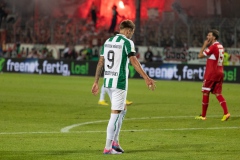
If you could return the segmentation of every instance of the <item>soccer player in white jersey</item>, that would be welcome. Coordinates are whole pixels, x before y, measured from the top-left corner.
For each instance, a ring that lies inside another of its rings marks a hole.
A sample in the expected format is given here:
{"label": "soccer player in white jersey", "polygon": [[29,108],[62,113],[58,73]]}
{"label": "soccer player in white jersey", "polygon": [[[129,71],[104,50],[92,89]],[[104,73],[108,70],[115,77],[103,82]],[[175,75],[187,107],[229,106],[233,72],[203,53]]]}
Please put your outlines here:
{"label": "soccer player in white jersey", "polygon": [[125,103],[127,94],[128,86],[128,76],[129,72],[128,68],[129,60],[137,72],[144,78],[145,82],[149,89],[153,90],[156,88],[155,81],[152,79],[145,73],[135,55],[135,48],[134,44],[132,40],[130,40],[134,32],[135,28],[135,24],[130,20],[123,20],[120,25],[120,33],[106,40],[103,46],[98,64],[96,69],[95,80],[92,87],[92,92],[95,96],[99,91],[99,79],[101,75],[104,66],[104,87],[108,90],[107,92],[110,98],[111,102],[111,115],[108,124],[107,129],[106,144],[103,153],[106,154],[120,154],[125,151],[120,147],[119,142],[119,135],[123,120],[127,110]]}
{"label": "soccer player in white jersey", "polygon": [[[98,103],[99,105],[108,106],[109,105],[105,100],[105,95],[107,91],[104,86],[104,83],[101,88],[100,97]],[[126,105],[131,105],[133,102],[126,99]],[[113,34],[114,36],[120,33],[117,31],[116,30]]]}

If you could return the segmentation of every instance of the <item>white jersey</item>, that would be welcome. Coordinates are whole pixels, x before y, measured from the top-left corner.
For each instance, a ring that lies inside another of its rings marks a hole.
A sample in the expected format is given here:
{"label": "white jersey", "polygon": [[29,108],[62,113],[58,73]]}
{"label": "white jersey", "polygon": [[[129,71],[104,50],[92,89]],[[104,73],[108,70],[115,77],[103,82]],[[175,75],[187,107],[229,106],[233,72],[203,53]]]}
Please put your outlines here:
{"label": "white jersey", "polygon": [[128,55],[131,53],[135,53],[135,49],[133,41],[129,39],[125,36],[121,34],[118,34],[108,39],[104,44],[102,48],[101,55],[99,56],[104,56],[104,87],[111,88],[116,88],[124,90],[127,90],[128,86],[128,79],[129,69],[128,71],[129,60]]}

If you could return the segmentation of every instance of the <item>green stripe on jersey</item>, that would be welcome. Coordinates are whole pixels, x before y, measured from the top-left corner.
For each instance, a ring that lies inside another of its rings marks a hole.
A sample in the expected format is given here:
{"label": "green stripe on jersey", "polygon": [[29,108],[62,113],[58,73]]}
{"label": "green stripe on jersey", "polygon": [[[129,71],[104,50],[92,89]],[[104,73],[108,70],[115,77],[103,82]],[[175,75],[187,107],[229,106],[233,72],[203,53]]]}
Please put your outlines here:
{"label": "green stripe on jersey", "polygon": [[112,88],[112,86],[113,78],[111,78],[109,79],[108,88]]}
{"label": "green stripe on jersey", "polygon": [[104,78],[104,87],[106,87],[106,78]]}
{"label": "green stripe on jersey", "polygon": [[110,38],[107,40],[110,42],[112,42],[112,41],[114,37],[114,36]]}
{"label": "green stripe on jersey", "polygon": [[132,52],[131,51],[131,45],[129,41],[127,40],[125,40],[125,46],[127,50],[128,53]]}
{"label": "green stripe on jersey", "polygon": [[119,42],[122,40],[124,41],[123,50],[121,63],[120,67],[120,71],[118,79],[117,88],[125,90],[126,88],[126,79],[128,78],[126,74],[128,67],[128,65],[126,68],[127,59],[128,57],[127,56],[131,51],[131,45],[130,41],[126,38],[122,36],[119,36],[116,41],[120,41]]}
{"label": "green stripe on jersey", "polygon": [[116,42],[120,42],[122,40],[122,36],[118,36],[118,39],[117,37]]}
{"label": "green stripe on jersey", "polygon": [[[118,79],[117,88],[125,90],[126,88],[126,82],[125,80],[129,77],[126,77],[126,68],[127,70],[126,66],[127,60],[127,56],[123,54],[122,55],[122,59],[120,67],[120,71]],[[124,44],[123,49],[125,52],[125,46]]]}
{"label": "green stripe on jersey", "polygon": [[100,55],[103,55],[104,51],[104,44],[101,49],[101,51]]}

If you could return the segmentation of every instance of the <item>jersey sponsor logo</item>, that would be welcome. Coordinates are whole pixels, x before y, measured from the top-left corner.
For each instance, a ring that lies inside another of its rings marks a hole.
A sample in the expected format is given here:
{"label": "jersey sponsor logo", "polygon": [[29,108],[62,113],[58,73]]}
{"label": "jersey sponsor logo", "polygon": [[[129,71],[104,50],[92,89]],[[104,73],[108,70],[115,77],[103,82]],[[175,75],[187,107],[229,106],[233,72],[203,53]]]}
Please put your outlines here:
{"label": "jersey sponsor logo", "polygon": [[104,74],[104,75],[117,76],[118,76],[118,72],[109,71],[105,71]]}
{"label": "jersey sponsor logo", "polygon": [[121,49],[122,47],[122,45],[117,45],[113,44],[115,45],[109,44],[105,44],[104,47],[108,48],[112,48]]}

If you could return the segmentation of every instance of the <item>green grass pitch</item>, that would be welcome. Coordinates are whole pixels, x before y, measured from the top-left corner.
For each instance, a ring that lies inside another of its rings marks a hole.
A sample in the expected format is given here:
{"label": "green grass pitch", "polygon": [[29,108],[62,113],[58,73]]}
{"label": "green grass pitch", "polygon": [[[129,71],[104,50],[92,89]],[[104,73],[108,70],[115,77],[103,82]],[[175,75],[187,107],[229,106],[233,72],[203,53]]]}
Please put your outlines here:
{"label": "green grass pitch", "polygon": [[[202,82],[157,81],[157,89],[153,91],[148,90],[143,79],[129,79],[129,84],[128,99],[134,102],[132,105],[128,106],[128,111],[123,124],[120,138],[120,142],[125,151],[123,155],[103,155],[102,153],[105,143],[107,125],[110,114],[110,106],[99,106],[97,103],[99,96],[92,96],[91,89],[94,78],[90,77],[71,76],[69,77],[48,75],[14,74],[2,73],[0,76],[0,160],[95,160],[108,159],[131,160],[157,160],[234,160],[239,159],[240,149],[240,108],[239,101],[240,90],[239,84],[229,84],[225,83],[223,87],[223,94],[227,101],[229,110],[232,116],[227,122],[221,122],[222,114],[222,110],[216,98],[211,94],[207,121],[196,120],[193,118],[201,113],[201,100],[202,96],[201,89]],[[101,78],[100,86],[103,83]],[[106,100],[110,100],[106,95]]]}

